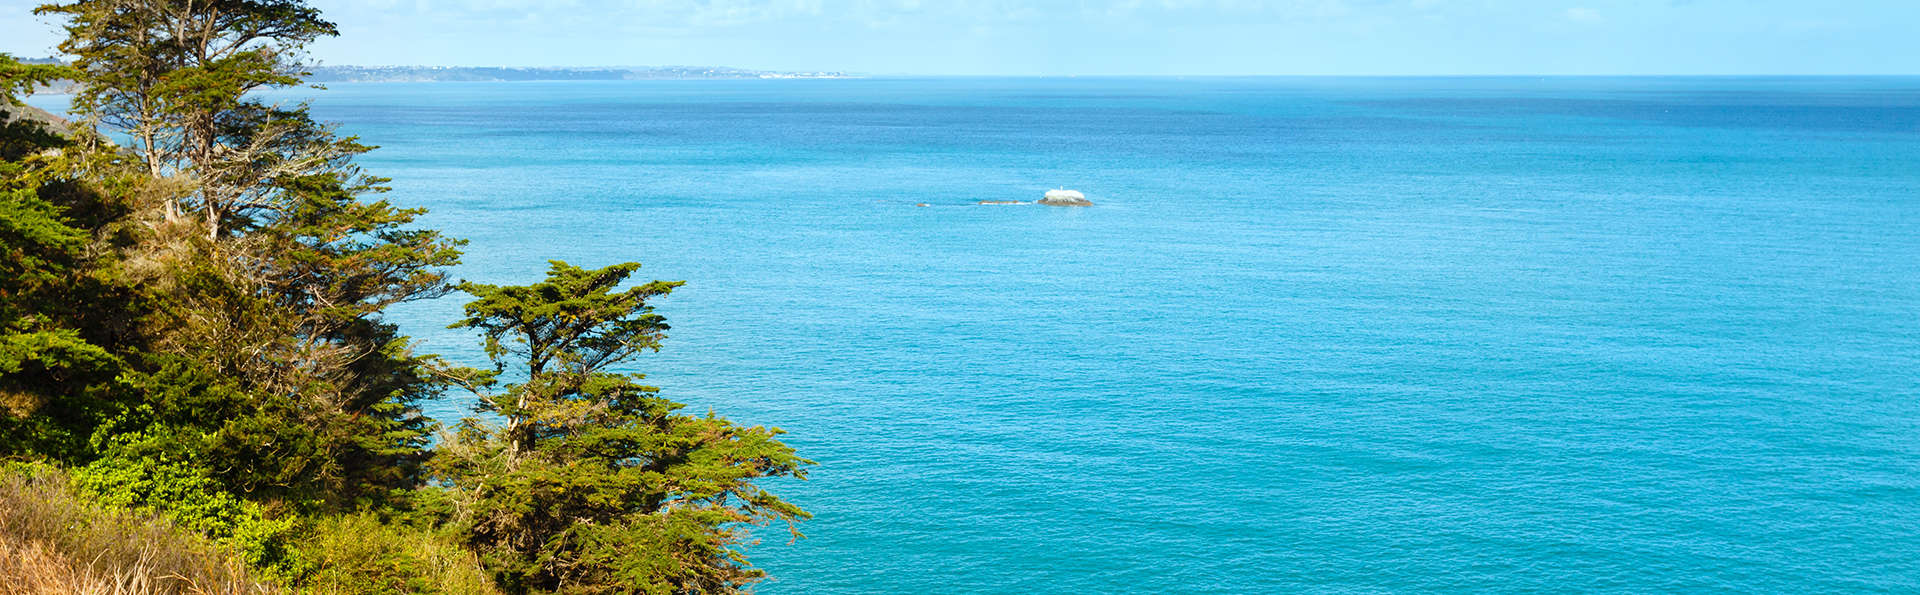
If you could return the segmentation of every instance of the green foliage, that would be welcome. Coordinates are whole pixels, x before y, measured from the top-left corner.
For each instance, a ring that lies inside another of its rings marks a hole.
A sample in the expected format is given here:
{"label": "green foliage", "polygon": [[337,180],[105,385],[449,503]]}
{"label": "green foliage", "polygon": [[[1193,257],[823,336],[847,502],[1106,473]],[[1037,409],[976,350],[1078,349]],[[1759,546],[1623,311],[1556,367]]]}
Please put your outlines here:
{"label": "green foliage", "polygon": [[[168,2],[81,1],[41,6],[39,13],[66,18],[68,51],[81,87],[74,104],[85,116],[128,135],[146,169],[140,182],[116,188],[137,206],[90,222],[61,247],[125,258],[124,271],[85,262],[145,315],[105,346],[117,358],[121,398],[88,419],[114,419],[114,431],[144,438],[113,443],[119,451],[193,462],[249,498],[339,509],[368,505],[417,486],[434,425],[417,406],[443,391],[435,357],[412,354],[409,341],[379,317],[392,304],[441,296],[449,291],[442,269],[457,262],[459,242],[410,225],[419,212],[362,197],[384,191],[381,179],[364,176],[350,160],[369,148],[312,120],[304,106],[278,107],[246,98],[253,89],[299,84],[298,48],[335,30],[301,0]],[[141,229],[142,236],[103,246],[112,229]],[[202,211],[201,224],[179,218],[182,205]],[[81,419],[65,436],[85,436],[88,425]]]}
{"label": "green foliage", "polygon": [[204,363],[183,356],[149,355],[154,371],[129,373],[125,376],[144,401],[102,427],[96,436],[95,451],[108,457],[165,464],[182,463],[195,465],[235,491],[259,498],[272,496],[300,503],[323,496],[325,488],[339,489],[344,472],[336,450],[341,442],[351,442],[353,426],[303,424],[299,395],[264,394],[246,390],[234,378],[212,372]]}
{"label": "green foliage", "polygon": [[0,53],[0,104],[9,105],[17,104],[20,97],[30,94],[35,86],[48,84],[60,79],[70,77],[76,74],[69,67],[51,64],[23,64],[7,53]]}
{"label": "green foliage", "polygon": [[484,573],[472,553],[463,548],[455,536],[370,513],[355,513],[304,517],[270,509],[229,491],[229,485],[191,464],[145,459],[106,458],[71,473],[74,487],[89,500],[111,509],[150,512],[166,519],[170,525],[209,537],[263,580],[308,592],[339,594],[434,593],[461,594],[494,592],[490,578]]}
{"label": "green foliage", "polygon": [[302,0],[239,0],[130,2],[122,0],[82,0],[39,6],[36,13],[64,17],[68,36],[59,49],[72,56],[82,84],[73,101],[74,108],[89,117],[126,132],[153,177],[189,173],[199,181],[191,207],[200,210],[207,237],[217,240],[231,234],[230,221],[247,218],[266,180],[327,168],[354,146],[331,138],[307,118],[304,109],[282,110],[248,97],[254,90],[297,85],[304,74],[300,50],[318,38],[337,35],[337,28]]}
{"label": "green foliage", "polygon": [[103,294],[89,276],[84,251],[85,234],[67,224],[57,207],[40,198],[35,189],[0,190],[0,409],[0,451],[36,451],[63,458],[75,457],[91,423],[113,412],[114,373],[121,360],[81,330],[89,326],[74,300]]}
{"label": "green foliage", "polygon": [[807,462],[777,440],[778,429],[739,426],[718,417],[679,415],[682,405],[657,396],[657,389],[637,383],[643,376],[606,371],[646,351],[657,349],[668,325],[646,303],[680,284],[657,281],[617,290],[640,265],[629,263],[592,271],[555,261],[546,281],[526,286],[462,285],[478,298],[466,306],[467,317],[454,327],[481,329],[497,373],[525,374],[525,380],[484,396],[479,409],[504,417],[503,425],[468,418],[436,464],[441,478],[451,484],[461,504],[470,542],[508,591],[623,592],[733,592],[761,577],[740,551],[747,540],[745,525],[779,521],[791,524],[809,514],[752,484],[757,478],[781,476],[804,478]]}
{"label": "green foliage", "polygon": [[130,461],[110,458],[100,460],[73,473],[75,487],[105,505],[132,510],[151,510],[165,516],[176,525],[208,536],[230,548],[251,568],[278,582],[291,583],[306,571],[293,548],[295,521],[269,518],[261,505],[240,498],[225,490],[222,484],[191,465],[148,461]]}
{"label": "green foliage", "polygon": [[479,567],[472,553],[466,550],[453,538],[427,530],[386,521],[374,515],[361,513],[315,519],[310,536],[301,545],[302,551],[315,569],[305,582],[306,589],[315,593],[376,595],[409,593],[463,595],[495,592],[490,579]]}
{"label": "green foliage", "polygon": [[[8,450],[29,449],[65,457],[72,456],[84,434],[85,423],[103,413],[99,397],[117,359],[105,349],[88,341],[65,314],[75,276],[80,274],[85,235],[64,222],[57,207],[41,199],[33,189],[0,190],[0,408],[0,445]],[[56,407],[46,390],[55,389],[71,398]]]}
{"label": "green foliage", "polygon": [[[0,161],[17,162],[28,156],[45,150],[65,146],[65,140],[42,119],[29,117],[37,112],[21,103],[20,98],[31,93],[34,88],[74,74],[70,69],[54,65],[21,63],[4,53],[0,53]],[[0,166],[0,177],[8,177],[8,166]]]}
{"label": "green foliage", "polygon": [[67,208],[49,198],[62,199],[72,205],[86,192],[60,180],[59,162],[45,153],[69,147],[69,141],[50,132],[40,120],[15,116],[25,113],[14,96],[65,72],[62,68],[22,64],[0,54],[0,454],[36,453],[66,460],[81,456],[90,425],[113,412],[113,376],[120,359],[98,343],[99,327],[84,316],[79,301],[109,295],[91,274],[94,264],[87,251],[90,235],[67,218]]}
{"label": "green foliage", "polygon": [[84,340],[73,329],[49,328],[41,317],[16,319],[0,330],[0,409],[0,452],[11,454],[33,454],[68,460],[83,457],[89,427],[116,410],[111,394],[114,388],[108,379],[116,360],[103,349]]}
{"label": "green foliage", "polygon": [[101,455],[131,460],[191,463],[233,490],[254,499],[279,501],[305,510],[349,508],[376,505],[418,484],[429,422],[415,410],[386,400],[356,412],[314,403],[311,394],[270,392],[247,388],[243,379],[217,372],[207,363],[182,355],[148,354],[145,361],[153,370],[128,372],[122,376],[130,388],[142,396],[143,401],[99,427],[93,449]]}

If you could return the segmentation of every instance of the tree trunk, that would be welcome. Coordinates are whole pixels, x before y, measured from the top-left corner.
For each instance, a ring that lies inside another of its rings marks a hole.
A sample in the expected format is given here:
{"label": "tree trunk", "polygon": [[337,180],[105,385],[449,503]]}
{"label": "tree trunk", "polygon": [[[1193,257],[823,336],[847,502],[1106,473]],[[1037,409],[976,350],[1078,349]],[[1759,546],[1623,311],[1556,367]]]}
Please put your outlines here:
{"label": "tree trunk", "polygon": [[206,222],[208,228],[209,240],[217,242],[220,238],[220,211],[210,200],[204,206]]}

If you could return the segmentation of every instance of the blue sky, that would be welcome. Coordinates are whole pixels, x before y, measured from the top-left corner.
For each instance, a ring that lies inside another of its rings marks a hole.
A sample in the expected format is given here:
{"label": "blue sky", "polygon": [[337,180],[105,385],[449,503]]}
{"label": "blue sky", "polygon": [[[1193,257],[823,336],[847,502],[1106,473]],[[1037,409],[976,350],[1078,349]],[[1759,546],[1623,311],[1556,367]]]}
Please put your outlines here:
{"label": "blue sky", "polygon": [[[1103,74],[1900,74],[1920,74],[1920,0],[951,0],[312,0],[340,25],[344,36],[315,45],[312,56],[330,64],[502,65],[506,66],[717,65],[776,70],[836,70],[884,74],[1086,75]],[[0,52],[44,56],[57,39],[49,24],[27,13],[38,0],[0,0]]]}

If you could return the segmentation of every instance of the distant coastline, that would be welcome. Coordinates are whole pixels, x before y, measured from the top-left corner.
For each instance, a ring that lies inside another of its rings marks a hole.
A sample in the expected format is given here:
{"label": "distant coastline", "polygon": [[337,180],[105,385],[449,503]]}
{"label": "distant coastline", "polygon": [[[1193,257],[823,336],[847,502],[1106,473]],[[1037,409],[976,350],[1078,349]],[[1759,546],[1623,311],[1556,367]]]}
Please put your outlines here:
{"label": "distant coastline", "polygon": [[323,83],[332,82],[485,82],[530,81],[731,79],[828,79],[861,78],[856,75],[840,72],[803,72],[767,71],[721,67],[683,66],[643,67],[563,67],[533,68],[483,67],[385,66],[313,66],[308,81]]}
{"label": "distant coastline", "polygon": [[[306,81],[317,83],[371,82],[497,82],[530,81],[775,79],[837,79],[864,78],[863,75],[834,71],[801,72],[791,71],[770,71],[723,67],[694,66],[624,67],[456,67],[434,66],[352,66],[314,65]],[[34,89],[40,93],[69,93],[74,90],[72,82],[62,80]],[[63,64],[61,60],[49,57],[18,59],[25,64]]]}

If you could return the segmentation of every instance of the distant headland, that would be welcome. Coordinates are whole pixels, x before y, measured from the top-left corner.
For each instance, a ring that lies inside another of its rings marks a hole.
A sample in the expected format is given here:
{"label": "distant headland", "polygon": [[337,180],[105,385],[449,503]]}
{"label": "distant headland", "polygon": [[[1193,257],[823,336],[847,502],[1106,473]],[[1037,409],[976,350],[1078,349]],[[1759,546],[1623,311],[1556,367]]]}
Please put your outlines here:
{"label": "distant headland", "polygon": [[489,67],[387,66],[328,66],[312,66],[308,81],[319,82],[489,82],[514,81],[629,80],[740,79],[827,79],[860,78],[856,75],[840,72],[801,72],[767,71],[722,67],[682,66],[640,67],[547,67],[535,68]]}
{"label": "distant headland", "polygon": [[[739,79],[835,79],[864,78],[863,75],[833,71],[805,72],[756,70],[726,67],[688,66],[543,67],[367,66],[334,65],[312,65],[305,81],[318,83],[365,82],[494,82],[519,81],[658,80]],[[72,90],[70,81],[56,81],[36,89],[42,92],[66,93]],[[62,60],[49,57],[17,59],[25,64],[64,64]]]}

